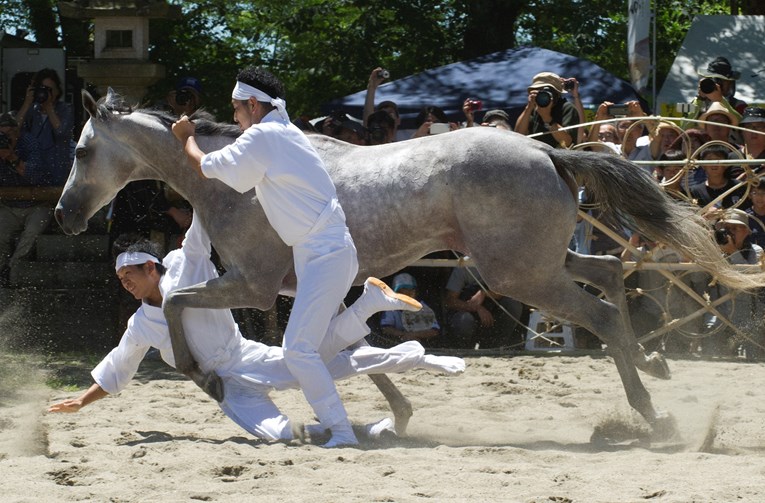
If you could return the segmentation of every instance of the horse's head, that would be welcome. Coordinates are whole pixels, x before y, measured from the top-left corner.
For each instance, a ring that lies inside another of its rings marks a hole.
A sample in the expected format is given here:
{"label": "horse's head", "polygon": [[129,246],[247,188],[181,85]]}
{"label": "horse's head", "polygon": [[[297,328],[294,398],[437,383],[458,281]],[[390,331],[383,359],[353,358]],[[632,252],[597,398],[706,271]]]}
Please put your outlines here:
{"label": "horse's head", "polygon": [[131,111],[110,88],[106,98],[98,104],[86,90],[82,92],[84,108],[90,116],[82,132],[76,148],[74,164],[55,210],[55,218],[66,234],[76,234],[85,230],[91,217],[116,196],[117,192],[130,181],[152,177],[146,173],[147,159],[151,159],[154,154],[148,146],[138,145],[140,138],[150,136],[140,134],[141,128],[129,127],[139,123],[141,119],[131,117]]}

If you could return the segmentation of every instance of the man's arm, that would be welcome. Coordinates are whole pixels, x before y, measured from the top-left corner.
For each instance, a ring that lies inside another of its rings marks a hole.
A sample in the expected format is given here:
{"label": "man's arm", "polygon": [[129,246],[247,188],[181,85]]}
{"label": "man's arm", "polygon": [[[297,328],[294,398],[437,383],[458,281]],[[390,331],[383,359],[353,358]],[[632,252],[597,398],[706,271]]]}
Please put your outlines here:
{"label": "man's arm", "polygon": [[196,172],[201,176],[206,178],[201,168],[202,157],[206,154],[199,148],[195,140],[195,125],[184,114],[178,121],[173,124],[172,129],[173,134],[181,143]]}
{"label": "man's arm", "polygon": [[59,403],[53,404],[49,407],[48,412],[62,412],[69,413],[78,412],[83,407],[93,402],[108,396],[108,393],[99,385],[94,383],[91,387],[78,398],[65,400]]}

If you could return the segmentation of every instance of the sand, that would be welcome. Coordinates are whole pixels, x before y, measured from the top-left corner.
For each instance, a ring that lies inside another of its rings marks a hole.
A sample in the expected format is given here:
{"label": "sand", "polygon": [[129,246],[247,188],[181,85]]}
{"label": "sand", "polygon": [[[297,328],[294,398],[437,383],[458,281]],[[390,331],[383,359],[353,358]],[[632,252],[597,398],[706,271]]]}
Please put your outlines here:
{"label": "sand", "polygon": [[[143,502],[209,501],[214,502],[425,502],[460,501],[493,502],[757,502],[765,500],[765,370],[762,363],[670,359],[674,379],[666,381],[643,377],[657,407],[669,410],[676,418],[683,438],[657,444],[624,437],[609,444],[592,444],[590,438],[596,426],[616,425],[618,430],[641,430],[646,426],[630,411],[615,368],[609,358],[597,356],[469,356],[465,375],[450,378],[419,370],[392,378],[412,401],[415,411],[406,438],[366,441],[358,448],[324,449],[315,445],[259,443],[226,418],[205,394],[160,362],[147,363],[125,392],[99,401],[76,414],[47,414],[46,404],[79,394],[77,390],[60,391],[42,385],[45,376],[34,363],[2,362],[0,394],[0,502],[78,501]],[[390,415],[384,400],[368,378],[360,377],[338,384],[353,421],[362,424]],[[313,418],[299,391],[275,393],[275,400],[293,419],[310,422]],[[78,380],[84,386],[88,379],[83,365]]]}

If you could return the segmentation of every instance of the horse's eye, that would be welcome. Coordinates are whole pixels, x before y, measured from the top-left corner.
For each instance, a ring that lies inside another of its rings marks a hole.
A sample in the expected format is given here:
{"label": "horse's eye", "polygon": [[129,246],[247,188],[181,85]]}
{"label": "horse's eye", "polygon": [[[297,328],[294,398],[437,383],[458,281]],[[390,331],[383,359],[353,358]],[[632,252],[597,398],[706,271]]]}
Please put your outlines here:
{"label": "horse's eye", "polygon": [[77,148],[75,152],[75,154],[76,158],[80,159],[85,157],[87,154],[87,153],[86,149],[82,148]]}

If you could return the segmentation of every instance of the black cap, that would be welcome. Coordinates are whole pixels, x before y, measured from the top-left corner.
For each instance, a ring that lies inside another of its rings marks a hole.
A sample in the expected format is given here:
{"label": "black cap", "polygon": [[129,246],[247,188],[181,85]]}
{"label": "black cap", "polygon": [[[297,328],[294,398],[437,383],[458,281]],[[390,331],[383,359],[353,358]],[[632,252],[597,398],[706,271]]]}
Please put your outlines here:
{"label": "black cap", "polygon": [[699,71],[699,74],[704,77],[719,78],[727,80],[737,80],[740,76],[740,72],[734,71],[733,70],[731,65],[727,58],[723,57],[717,57],[707,66],[706,71]]}
{"label": "black cap", "polygon": [[748,123],[761,122],[765,122],[765,108],[757,107],[748,107],[744,110],[743,119],[738,123],[741,125]]}

